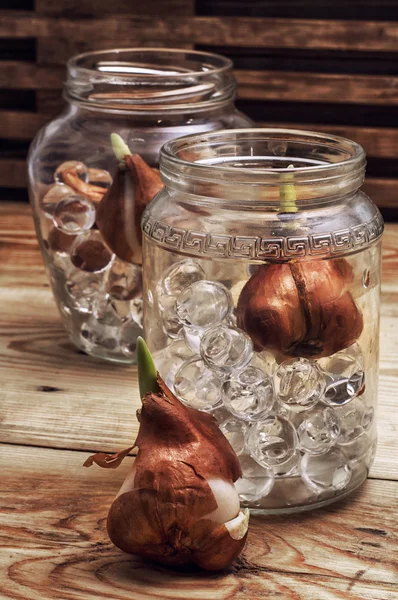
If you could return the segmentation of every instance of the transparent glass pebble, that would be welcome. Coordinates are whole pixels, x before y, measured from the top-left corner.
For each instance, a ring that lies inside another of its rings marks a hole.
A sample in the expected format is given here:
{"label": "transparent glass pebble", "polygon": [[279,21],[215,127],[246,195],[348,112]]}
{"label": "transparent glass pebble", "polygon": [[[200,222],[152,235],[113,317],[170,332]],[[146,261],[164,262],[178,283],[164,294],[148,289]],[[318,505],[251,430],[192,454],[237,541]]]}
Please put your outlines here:
{"label": "transparent glass pebble", "polygon": [[335,412],[332,408],[320,408],[313,411],[299,426],[297,431],[300,449],[309,454],[317,455],[326,453],[336,442],[340,432],[340,427],[339,420]]}
{"label": "transparent glass pebble", "polygon": [[176,309],[176,298],[173,296],[163,296],[162,302],[159,306],[162,325],[163,330],[168,337],[172,339],[176,339],[180,337],[182,333],[182,324],[177,314]]}
{"label": "transparent glass pebble", "polygon": [[304,358],[298,358],[285,360],[277,370],[275,376],[275,383],[278,394],[278,401],[291,410],[298,412],[309,410],[316,405],[321,398],[325,388],[325,380],[322,372],[315,362]]}
{"label": "transparent glass pebble", "polygon": [[132,300],[140,296],[142,292],[142,267],[138,265],[128,263],[115,258],[107,274],[106,289],[110,296],[116,300]]}
{"label": "transparent glass pebble", "polygon": [[112,184],[112,177],[108,171],[106,170],[94,168],[88,168],[88,180],[90,184],[98,187],[102,187],[107,190]]}
{"label": "transparent glass pebble", "polygon": [[354,398],[351,402],[340,407],[336,407],[335,410],[338,416],[340,423],[340,435],[338,440],[339,444],[344,444],[349,443],[356,439],[364,431],[368,431],[372,426],[374,418],[374,411],[373,407],[366,405],[360,398]]}
{"label": "transparent glass pebble", "polygon": [[122,326],[122,320],[115,310],[110,299],[107,295],[101,295],[103,296],[96,297],[93,304],[93,314],[97,320],[100,324],[118,327]]}
{"label": "transparent glass pebble", "polygon": [[239,495],[240,501],[243,503],[251,504],[259,501],[270,493],[274,484],[274,473],[272,469],[266,468],[261,466],[249,456],[245,455],[240,457],[240,462],[242,470],[242,477],[235,482],[235,487]]}
{"label": "transparent glass pebble", "polygon": [[102,274],[91,274],[75,269],[70,272],[65,283],[65,289],[69,299],[69,303],[77,310],[81,312],[91,312],[93,309],[93,304],[95,300],[99,301],[101,297],[105,298],[105,294],[102,293],[103,281]]}
{"label": "transparent glass pebble", "polygon": [[87,183],[89,180],[89,171],[87,167],[84,163],[78,161],[70,160],[72,161],[67,161],[58,166],[55,172],[54,177],[56,183],[63,183],[63,175],[65,171],[69,171],[71,170],[76,173],[81,180]]}
{"label": "transparent glass pebble", "polygon": [[71,250],[71,261],[77,268],[88,272],[99,272],[103,271],[109,267],[114,256],[104,242],[100,233],[97,231],[92,230],[84,235],[78,237]]}
{"label": "transparent glass pebble", "polygon": [[220,423],[219,427],[222,432],[229,442],[231,446],[234,450],[237,456],[242,455],[245,451],[245,436],[247,427],[246,424],[237,419],[232,416],[230,416]]}
{"label": "transparent glass pebble", "polygon": [[185,260],[175,263],[167,269],[163,276],[160,286],[161,291],[164,294],[176,297],[190,285],[205,278],[205,274],[203,270],[196,261],[189,259],[185,259]]}
{"label": "transparent glass pebble", "polygon": [[303,480],[310,489],[318,493],[331,490],[340,491],[346,488],[351,479],[352,471],[348,457],[339,448],[331,448],[326,454],[318,455],[314,455],[304,454],[300,462],[300,473]]}
{"label": "transparent glass pebble", "polygon": [[201,340],[205,330],[200,328],[186,327],[185,325],[182,330],[184,340],[188,348],[195,354],[199,354],[200,350]]}
{"label": "transparent glass pebble", "polygon": [[208,369],[201,359],[194,358],[182,365],[175,375],[174,386],[175,393],[181,401],[191,407],[202,410],[208,410],[215,407],[221,403],[221,393],[222,379],[215,373]]}
{"label": "transparent glass pebble", "polygon": [[86,323],[82,325],[80,337],[84,348],[89,352],[93,353],[97,349],[100,351],[104,349],[111,352],[120,352],[119,340],[120,334],[120,329],[118,326],[114,326],[102,323],[93,315],[91,315]]}
{"label": "transparent glass pebble", "polygon": [[143,322],[143,303],[142,298],[137,298],[134,300],[117,300],[109,296],[109,303],[112,308],[113,312],[117,315],[121,322],[134,321],[142,330]]}
{"label": "transparent glass pebble", "polygon": [[351,401],[361,390],[364,384],[363,358],[359,344],[354,345],[329,357],[320,360],[319,363],[325,373],[326,381],[326,386],[323,401],[330,406],[341,406]]}
{"label": "transparent glass pebble", "polygon": [[260,465],[271,468],[287,461],[292,457],[297,448],[297,437],[296,432],[292,424],[282,417],[273,414],[268,416],[263,420],[259,422],[251,424],[248,428],[246,438],[247,449],[249,450],[250,454]]}
{"label": "transparent glass pebble", "polygon": [[274,474],[276,478],[285,477],[292,477],[299,474],[299,466],[301,455],[299,451],[296,451],[291,457],[290,459],[278,465],[272,467]]}
{"label": "transparent glass pebble", "polygon": [[121,350],[125,356],[131,358],[135,358],[137,340],[138,336],[142,336],[143,331],[141,327],[134,321],[130,321],[121,325],[119,335],[119,343]]}
{"label": "transparent glass pebble", "polygon": [[207,328],[220,324],[228,316],[231,311],[231,298],[227,289],[221,284],[209,281],[202,280],[191,284],[181,292],[177,299],[176,306],[177,313],[182,323],[188,327]]}
{"label": "transparent glass pebble", "polygon": [[369,436],[366,432],[362,432],[360,435],[351,442],[347,444],[341,445],[341,449],[347,457],[351,460],[358,460],[365,456],[369,450],[371,444],[371,440]]}
{"label": "transparent glass pebble", "polygon": [[61,183],[58,183],[51,186],[43,198],[42,203],[43,209],[46,214],[52,217],[54,213],[56,207],[61,200],[66,197],[74,194],[74,190],[70,187]]}
{"label": "transparent glass pebble", "polygon": [[257,368],[252,366],[248,366],[224,382],[222,390],[223,402],[233,415],[246,421],[259,420],[271,412],[274,404],[274,398],[272,381],[264,372]]}
{"label": "transparent glass pebble", "polygon": [[62,199],[56,206],[53,213],[53,218],[54,224],[66,233],[74,235],[84,233],[90,230],[95,223],[96,213],[94,206],[91,201],[77,194],[72,194]]}
{"label": "transparent glass pebble", "polygon": [[206,330],[201,340],[200,349],[201,357],[209,368],[222,373],[230,373],[246,366],[252,358],[253,354],[253,345],[251,340],[241,329],[232,329],[224,325],[220,325]]}
{"label": "transparent glass pebble", "polygon": [[182,339],[173,340],[167,347],[153,353],[153,358],[158,371],[170,389],[174,392],[174,385],[175,375],[182,365],[193,358],[193,355]]}

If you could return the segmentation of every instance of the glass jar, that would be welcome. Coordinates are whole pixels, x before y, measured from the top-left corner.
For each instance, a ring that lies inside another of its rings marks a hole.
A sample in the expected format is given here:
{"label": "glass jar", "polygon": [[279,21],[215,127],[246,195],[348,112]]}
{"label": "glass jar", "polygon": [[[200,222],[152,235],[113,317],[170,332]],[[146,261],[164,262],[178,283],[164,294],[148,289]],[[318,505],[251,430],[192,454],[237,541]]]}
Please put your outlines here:
{"label": "glass jar", "polygon": [[163,185],[157,168],[159,148],[167,141],[187,133],[246,126],[252,123],[234,107],[235,86],[231,60],[218,55],[184,50],[124,49],[86,53],[73,58],[67,64],[68,72],[64,95],[67,105],[65,111],[40,131],[31,146],[29,158],[29,186],[38,238],[57,304],[65,326],[73,342],[88,354],[118,362],[131,363],[135,361],[135,340],[142,331],[141,216],[143,208]]}
{"label": "glass jar", "polygon": [[380,247],[383,223],[378,209],[359,188],[364,180],[365,154],[359,145],[346,139],[316,133],[276,129],[249,129],[188,136],[166,143],[161,152],[160,167],[165,187],[146,210],[142,221],[144,261],[144,324],[146,339],[162,377],[182,402],[213,414],[241,461],[243,476],[237,483],[242,504],[269,512],[295,511],[326,504],[351,492],[365,480],[376,449],[376,429],[374,417],[377,396],[380,274]]}

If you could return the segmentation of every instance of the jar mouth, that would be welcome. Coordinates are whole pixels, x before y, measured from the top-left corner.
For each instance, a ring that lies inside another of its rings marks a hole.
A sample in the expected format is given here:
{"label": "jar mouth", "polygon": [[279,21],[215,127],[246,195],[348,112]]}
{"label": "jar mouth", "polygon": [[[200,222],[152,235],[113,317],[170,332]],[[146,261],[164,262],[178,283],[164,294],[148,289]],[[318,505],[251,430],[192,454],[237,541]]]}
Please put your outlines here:
{"label": "jar mouth", "polygon": [[84,104],[85,108],[108,110],[113,112],[136,111],[154,112],[163,111],[199,110],[231,100],[235,91],[235,81],[232,74],[232,62],[227,58],[220,55],[205,52],[175,49],[143,48],[120,48],[122,49],[103,50],[81,54],[70,59],[67,64],[68,74],[65,90],[65,96],[69,101]]}
{"label": "jar mouth", "polygon": [[275,200],[279,196],[280,188],[288,182],[294,185],[299,201],[358,189],[363,181],[366,162],[365,153],[360,145],[345,138],[315,132],[273,128],[227,130],[186,136],[169,141],[162,147],[160,155],[160,167],[164,182],[180,190],[182,180],[186,190],[190,183],[198,195],[225,197],[231,199],[245,195],[255,198]]}

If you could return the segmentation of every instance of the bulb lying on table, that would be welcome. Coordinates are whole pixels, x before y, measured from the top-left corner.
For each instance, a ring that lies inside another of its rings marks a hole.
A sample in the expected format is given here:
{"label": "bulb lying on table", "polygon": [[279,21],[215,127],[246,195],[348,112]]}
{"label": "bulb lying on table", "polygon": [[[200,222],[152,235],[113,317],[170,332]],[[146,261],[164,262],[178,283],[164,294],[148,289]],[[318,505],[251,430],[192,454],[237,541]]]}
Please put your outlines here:
{"label": "bulb lying on table", "polygon": [[[142,407],[138,415],[140,426],[135,445],[139,450],[132,470],[128,475],[110,509],[107,522],[108,534],[115,545],[126,552],[171,565],[194,563],[207,570],[217,570],[228,566],[241,552],[246,542],[249,514],[247,510],[240,511],[238,495],[233,484],[242,474],[237,456],[211,416],[183,405],[171,392],[157,374],[145,344],[140,337],[137,346]],[[105,467],[116,467],[132,448],[112,456],[99,454],[89,458],[84,465],[89,466],[94,462]],[[142,370],[144,362],[149,369],[143,376]]]}

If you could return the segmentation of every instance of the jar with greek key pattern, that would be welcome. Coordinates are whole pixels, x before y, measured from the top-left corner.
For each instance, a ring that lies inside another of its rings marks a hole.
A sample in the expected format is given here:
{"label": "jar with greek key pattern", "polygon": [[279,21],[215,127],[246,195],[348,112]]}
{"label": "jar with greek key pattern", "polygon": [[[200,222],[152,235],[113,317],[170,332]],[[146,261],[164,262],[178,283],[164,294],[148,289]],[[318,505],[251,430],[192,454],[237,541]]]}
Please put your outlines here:
{"label": "jar with greek key pattern", "polygon": [[243,505],[270,513],[297,511],[326,504],[353,492],[366,479],[376,448],[375,414],[378,379],[380,268],[380,248],[383,223],[378,209],[361,190],[365,172],[365,153],[359,145],[347,139],[319,133],[278,129],[241,129],[190,135],[165,143],[160,154],[160,172],[165,185],[143,215],[144,321],[145,335],[160,374],[179,399],[187,405],[212,414],[241,460],[242,478],[235,482]]}

